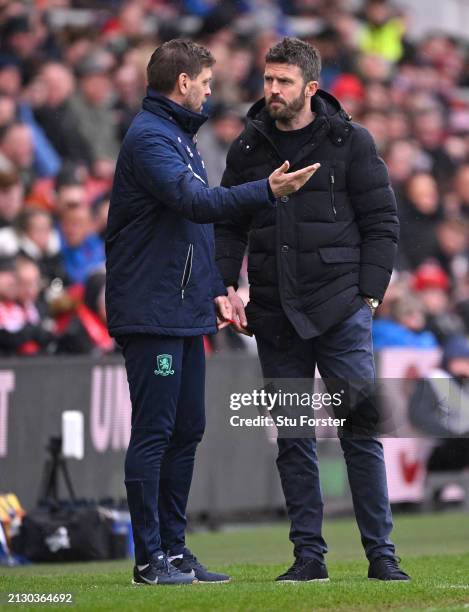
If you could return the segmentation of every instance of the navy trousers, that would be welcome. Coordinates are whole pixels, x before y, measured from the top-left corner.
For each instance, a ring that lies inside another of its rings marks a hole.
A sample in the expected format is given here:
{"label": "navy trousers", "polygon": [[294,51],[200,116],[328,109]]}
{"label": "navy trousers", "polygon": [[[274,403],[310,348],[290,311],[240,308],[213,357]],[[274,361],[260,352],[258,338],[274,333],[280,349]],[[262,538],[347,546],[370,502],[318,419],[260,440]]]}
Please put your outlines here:
{"label": "navy trousers", "polygon": [[[256,337],[260,359],[264,377],[272,379],[313,378],[316,365],[323,379],[373,383],[375,376],[371,332],[372,317],[370,307],[365,303],[357,312],[319,337],[308,340],[301,339],[291,327],[287,342],[284,338],[280,344],[266,337]],[[277,464],[291,524],[290,539],[294,545],[294,556],[323,562],[327,547],[322,535],[323,503],[320,485],[315,437],[295,438],[279,438]],[[340,441],[346,464],[356,518],[365,552],[370,561],[381,556],[394,556],[395,548],[389,537],[393,526],[388,494],[382,443],[373,435],[360,436],[348,435],[345,431]],[[364,402],[360,408],[361,425],[368,418],[374,422],[376,417],[374,402]]]}
{"label": "navy trousers", "polygon": [[186,508],[192,477],[196,447],[202,438],[205,426],[204,388],[205,384],[205,361],[203,337],[180,337],[140,335],[136,334],[118,338],[123,349],[132,405],[132,421],[131,436],[125,462],[125,482],[135,546],[135,560],[138,565],[143,565],[162,551],[173,555],[181,553],[185,545]]}

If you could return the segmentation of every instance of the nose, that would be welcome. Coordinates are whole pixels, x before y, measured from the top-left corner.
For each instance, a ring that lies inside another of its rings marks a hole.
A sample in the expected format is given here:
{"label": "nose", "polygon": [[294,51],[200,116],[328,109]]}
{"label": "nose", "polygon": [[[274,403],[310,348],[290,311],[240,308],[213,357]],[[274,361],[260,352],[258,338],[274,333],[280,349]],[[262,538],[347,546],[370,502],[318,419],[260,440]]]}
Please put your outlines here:
{"label": "nose", "polygon": [[275,78],[272,82],[271,89],[271,93],[273,94],[277,94],[280,92],[280,88],[278,82]]}

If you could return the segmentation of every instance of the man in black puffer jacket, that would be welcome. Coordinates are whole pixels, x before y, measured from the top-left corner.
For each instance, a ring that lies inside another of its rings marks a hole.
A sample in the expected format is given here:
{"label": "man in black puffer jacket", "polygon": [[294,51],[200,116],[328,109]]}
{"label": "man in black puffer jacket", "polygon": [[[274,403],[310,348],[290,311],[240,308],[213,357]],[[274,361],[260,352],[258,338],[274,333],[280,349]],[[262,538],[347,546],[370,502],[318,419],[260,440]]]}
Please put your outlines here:
{"label": "man in black puffer jacket", "polygon": [[[395,200],[385,167],[367,130],[353,122],[334,97],[318,88],[320,56],[314,47],[297,39],[285,39],[273,47],[266,56],[265,97],[250,109],[246,128],[230,149],[222,185],[227,187],[268,176],[281,159],[289,159],[292,170],[319,161],[320,168],[298,193],[276,199],[277,206],[216,224],[216,259],[231,300],[237,331],[255,334],[264,377],[272,379],[313,378],[316,364],[328,387],[334,387],[333,381],[346,381],[355,391],[373,388],[375,374],[371,338],[372,313],[386,293],[396,253],[399,228]],[[391,538],[392,519],[388,497],[382,446],[375,434],[376,407],[368,390],[356,405],[349,404],[346,423],[340,433],[357,520],[370,566],[368,577],[387,580],[408,580],[408,576],[399,568]],[[278,580],[327,580],[324,553],[328,550],[321,534],[322,507],[315,439],[310,437],[283,437],[279,430],[277,462],[292,526],[290,536],[295,548],[296,563]],[[251,299],[246,310],[236,291],[241,263],[249,239],[248,269]],[[357,440],[357,427],[367,435]]]}

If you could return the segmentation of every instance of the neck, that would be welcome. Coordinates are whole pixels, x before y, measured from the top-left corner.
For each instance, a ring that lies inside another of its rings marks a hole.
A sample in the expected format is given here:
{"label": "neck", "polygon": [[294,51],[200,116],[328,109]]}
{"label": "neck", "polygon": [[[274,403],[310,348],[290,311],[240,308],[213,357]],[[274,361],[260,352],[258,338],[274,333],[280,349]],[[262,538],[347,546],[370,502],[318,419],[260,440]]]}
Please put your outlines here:
{"label": "neck", "polygon": [[310,105],[303,108],[299,113],[292,118],[288,120],[277,120],[275,123],[277,129],[284,131],[289,131],[302,129],[311,123],[315,119],[316,115],[311,109]]}
{"label": "neck", "polygon": [[173,92],[169,94],[162,94],[164,95],[170,100],[181,106],[184,106],[183,101],[183,97]]}

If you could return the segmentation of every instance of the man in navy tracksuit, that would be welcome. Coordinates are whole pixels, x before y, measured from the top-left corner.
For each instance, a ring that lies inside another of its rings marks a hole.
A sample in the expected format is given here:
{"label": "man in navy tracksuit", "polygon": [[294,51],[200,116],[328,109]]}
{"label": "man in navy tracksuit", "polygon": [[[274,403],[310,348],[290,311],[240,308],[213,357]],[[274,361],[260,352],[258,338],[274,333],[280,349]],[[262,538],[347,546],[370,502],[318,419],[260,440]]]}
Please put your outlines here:
{"label": "man in navy tracksuit", "polygon": [[208,188],[205,168],[195,143],[196,132],[206,119],[201,113],[202,106],[210,91],[211,66],[215,62],[209,51],[193,43],[175,39],[159,47],[151,57],[147,70],[149,89],[142,108],[126,134],[117,164],[110,206],[106,240],[107,273],[106,302],[109,330],[123,348],[132,404],[132,431],[125,464],[125,480],[135,545],[134,584],[189,584],[195,581],[226,582],[229,576],[207,571],[185,546],[186,507],[191,481],[196,447],[204,432],[204,387],[205,369],[203,334],[215,333],[221,327],[231,318],[231,308],[224,285],[214,262],[214,238],[212,222],[275,206],[275,199],[298,190],[318,168],[316,164],[287,175],[288,163],[284,164],[265,179],[230,188]]}

